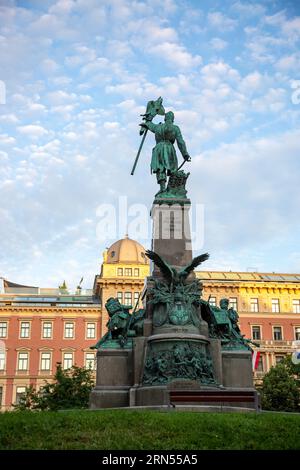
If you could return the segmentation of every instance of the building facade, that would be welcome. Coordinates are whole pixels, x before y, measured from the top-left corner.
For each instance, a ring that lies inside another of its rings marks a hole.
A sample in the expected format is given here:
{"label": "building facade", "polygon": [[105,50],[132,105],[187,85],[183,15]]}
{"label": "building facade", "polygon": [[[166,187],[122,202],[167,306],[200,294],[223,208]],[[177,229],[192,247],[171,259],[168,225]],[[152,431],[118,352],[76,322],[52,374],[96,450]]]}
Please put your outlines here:
{"label": "building facade", "polygon": [[[89,348],[105,333],[108,317],[105,308],[106,301],[111,297],[117,297],[121,303],[138,307],[142,306],[141,299],[146,277],[150,274],[150,265],[142,245],[127,237],[114,243],[104,254],[100,272],[95,278],[93,289],[85,291],[79,288],[74,294],[68,293],[66,289],[48,289],[17,285],[3,279],[0,291],[0,398],[1,410],[10,409],[30,384],[37,388],[43,385],[45,380],[52,380],[58,361],[66,370],[73,365],[95,368],[95,351]],[[220,272],[200,271],[195,274],[203,283],[203,298],[214,305],[218,305],[221,298],[229,298],[231,306],[239,312],[241,333],[259,343],[260,359],[258,368],[255,372],[255,378],[258,382],[267,371],[287,354],[293,352],[293,340],[300,340],[300,274],[251,273],[247,272]]]}
{"label": "building facade", "polygon": [[263,376],[270,368],[283,359],[285,355],[293,352],[293,341],[300,340],[300,274],[263,273],[253,272],[206,272],[202,271],[196,273],[197,277],[203,281],[203,298],[214,305],[218,305],[221,298],[229,298],[231,306],[239,313],[241,330],[245,337],[251,339],[259,344],[260,357],[257,369],[254,373],[255,382],[260,382]]}
{"label": "building facade", "polygon": [[53,379],[57,363],[61,363],[63,368],[67,369],[74,365],[95,369],[95,351],[89,348],[103,335],[108,318],[105,308],[105,303],[109,297],[118,297],[121,303],[141,306],[140,295],[144,286],[144,280],[149,274],[149,262],[145,255],[145,249],[137,242],[126,237],[112,245],[104,254],[100,274],[95,276],[94,289],[85,291],[78,289],[76,293],[70,294],[64,289],[50,289],[18,285],[3,279],[0,294],[0,403],[2,411],[11,408],[13,403],[17,403],[25,388],[31,384],[36,388]]}

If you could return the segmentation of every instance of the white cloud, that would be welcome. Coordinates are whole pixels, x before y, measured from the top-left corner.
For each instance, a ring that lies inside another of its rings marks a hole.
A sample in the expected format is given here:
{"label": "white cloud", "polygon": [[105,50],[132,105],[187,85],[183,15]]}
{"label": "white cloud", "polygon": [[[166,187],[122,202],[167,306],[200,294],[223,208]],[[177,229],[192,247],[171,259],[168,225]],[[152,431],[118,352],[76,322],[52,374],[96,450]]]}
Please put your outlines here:
{"label": "white cloud", "polygon": [[73,102],[77,99],[77,95],[74,93],[69,93],[63,90],[59,90],[48,93],[47,97],[51,105],[61,105],[65,104],[69,102]]}
{"label": "white cloud", "polygon": [[225,81],[236,83],[240,78],[239,72],[231,67],[226,63],[222,61],[217,61],[219,62],[214,62],[210,64],[205,65],[201,70],[202,79],[206,86],[211,87],[215,87],[221,82]]}
{"label": "white cloud", "polygon": [[224,49],[228,46],[228,42],[227,42],[220,38],[216,37],[211,39],[210,44],[212,48],[218,51],[220,51]]}
{"label": "white cloud", "polygon": [[21,121],[19,119],[14,113],[8,113],[10,114],[6,114],[0,115],[0,121],[11,124],[15,124]]}
{"label": "white cloud", "polygon": [[4,145],[8,145],[13,144],[17,141],[16,140],[14,137],[10,136],[7,135],[7,134],[4,134],[0,135],[0,143]]}
{"label": "white cloud", "polygon": [[231,7],[232,10],[238,12],[243,18],[247,19],[252,16],[260,16],[264,14],[266,10],[266,8],[262,5],[258,3],[249,2],[245,3],[240,2],[242,1],[236,1]]}
{"label": "white cloud", "polygon": [[76,162],[80,164],[84,164],[88,159],[88,157],[84,155],[80,154],[77,154],[75,157]]}
{"label": "white cloud", "polygon": [[29,102],[26,107],[26,111],[31,112],[46,112],[47,110],[46,106],[40,103],[37,103]]}
{"label": "white cloud", "polygon": [[279,26],[283,24],[286,20],[286,15],[285,10],[282,10],[272,15],[266,15],[263,19],[266,24],[273,26]]}
{"label": "white cloud", "polygon": [[207,17],[208,21],[212,27],[219,29],[221,31],[229,31],[234,30],[238,23],[237,20],[235,20],[227,16],[221,12],[211,12],[213,13],[208,13]]}
{"label": "white cloud", "polygon": [[296,41],[300,38],[300,16],[298,16],[290,20],[283,22],[282,26],[282,30],[284,34],[285,34],[293,40]]}
{"label": "white cloud", "polygon": [[285,71],[294,70],[296,74],[298,74],[300,67],[300,54],[298,53],[294,53],[296,54],[286,55],[282,57],[276,62],[275,67],[281,71]]}
{"label": "white cloud", "polygon": [[260,90],[264,85],[266,81],[266,77],[261,74],[260,72],[256,71],[253,72],[247,75],[241,80],[240,87],[241,90],[246,93],[251,93],[255,91]]}
{"label": "white cloud", "polygon": [[43,71],[47,74],[52,74],[58,71],[59,67],[57,63],[57,62],[52,59],[51,59],[48,58],[43,60],[41,66]]}
{"label": "white cloud", "polygon": [[254,109],[258,112],[266,113],[269,112],[274,112],[276,113],[284,108],[287,100],[287,95],[286,90],[280,88],[276,89],[271,87],[266,94],[252,100],[252,105]]}
{"label": "white cloud", "polygon": [[43,136],[47,134],[48,134],[48,130],[43,127],[39,125],[35,125],[31,124],[33,125],[18,126],[17,128],[20,133],[26,135],[31,138],[35,139]]}
{"label": "white cloud", "polygon": [[111,130],[118,129],[120,124],[118,123],[120,122],[105,122],[103,125],[104,129]]}
{"label": "white cloud", "polygon": [[172,65],[181,69],[187,69],[199,66],[202,62],[201,56],[197,55],[194,56],[190,53],[182,46],[178,44],[169,42],[164,42],[154,46],[150,48],[150,52],[155,55],[159,56],[162,60],[167,62]]}

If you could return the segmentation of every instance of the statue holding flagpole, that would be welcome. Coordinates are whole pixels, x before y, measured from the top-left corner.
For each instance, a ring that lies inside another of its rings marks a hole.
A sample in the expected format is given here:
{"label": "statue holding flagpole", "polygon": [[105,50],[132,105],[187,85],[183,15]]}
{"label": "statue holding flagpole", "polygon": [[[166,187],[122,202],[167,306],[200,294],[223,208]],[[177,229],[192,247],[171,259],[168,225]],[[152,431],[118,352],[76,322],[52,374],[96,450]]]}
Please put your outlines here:
{"label": "statue holding flagpole", "polygon": [[[170,111],[166,113],[162,104],[161,96],[158,100],[148,102],[146,112],[143,116],[143,121],[140,125],[141,127],[140,134],[144,134],[131,174],[133,175],[142,147],[148,130],[152,131],[155,135],[156,144],[152,151],[151,168],[151,172],[155,173],[160,187],[160,189],[156,196],[166,191],[167,176],[178,175],[178,171],[186,161],[192,160],[189,155],[179,127],[174,124],[174,113]],[[178,161],[174,144],[176,140],[179,149],[184,159],[184,160],[178,169]],[[157,114],[161,115],[165,115],[165,123],[154,124],[152,121]]]}

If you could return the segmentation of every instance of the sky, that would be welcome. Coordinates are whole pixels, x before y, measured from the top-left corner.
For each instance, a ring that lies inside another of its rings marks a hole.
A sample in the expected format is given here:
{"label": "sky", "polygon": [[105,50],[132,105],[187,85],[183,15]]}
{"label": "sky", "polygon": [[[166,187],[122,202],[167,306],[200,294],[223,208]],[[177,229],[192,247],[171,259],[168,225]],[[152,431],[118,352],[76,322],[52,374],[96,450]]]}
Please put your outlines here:
{"label": "sky", "polygon": [[[92,288],[94,274],[99,274],[103,249],[128,233],[149,248],[151,232],[149,213],[157,187],[155,176],[150,174],[150,162],[154,136],[148,134],[134,177],[130,172],[140,141],[138,123],[148,101],[163,96],[165,108],[174,112],[192,159],[185,167],[189,172],[188,189],[193,208],[203,208],[204,217],[194,216],[196,228],[203,238],[203,246],[197,247],[195,254],[208,251],[211,257],[202,269],[277,272],[300,272],[300,226],[299,217],[300,195],[300,5],[299,1],[264,0],[259,2],[186,0],[39,0],[18,1],[0,0],[0,275],[14,282],[55,288],[65,279],[70,288],[75,287],[83,275],[83,288]],[[140,209],[144,215],[141,231],[137,235],[133,227],[134,213]],[[103,216],[106,209],[111,221],[108,232]]]}

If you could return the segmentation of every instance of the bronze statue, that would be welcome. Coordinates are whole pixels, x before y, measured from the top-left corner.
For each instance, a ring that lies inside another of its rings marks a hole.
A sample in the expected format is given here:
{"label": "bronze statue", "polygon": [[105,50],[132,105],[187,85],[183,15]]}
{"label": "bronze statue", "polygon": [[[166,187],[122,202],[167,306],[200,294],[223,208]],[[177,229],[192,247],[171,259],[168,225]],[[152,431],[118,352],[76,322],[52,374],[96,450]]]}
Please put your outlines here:
{"label": "bronze statue", "polygon": [[178,162],[176,152],[174,147],[175,139],[179,149],[185,161],[190,161],[191,159],[189,155],[179,127],[174,124],[174,113],[170,111],[165,114],[165,122],[163,123],[155,124],[147,120],[139,125],[155,133],[156,146],[152,149],[151,172],[156,173],[157,181],[160,185],[160,190],[157,194],[163,193],[166,189],[167,176],[170,176],[178,170]]}
{"label": "bronze statue", "polygon": [[109,347],[110,341],[113,345],[116,340],[121,347],[124,347],[129,337],[134,337],[142,333],[142,329],[144,313],[144,309],[140,309],[137,313],[130,314],[129,311],[133,306],[122,305],[117,298],[109,298],[106,303],[105,307],[109,315],[109,319],[106,325],[108,330],[107,333],[90,349],[97,349],[104,344]]}
{"label": "bronze statue", "polygon": [[[163,99],[160,97],[155,101],[149,101],[147,105],[146,112],[142,116],[144,121],[140,124],[141,128],[140,133],[143,137],[131,172],[133,176],[136,166],[148,129],[155,134],[156,146],[152,149],[151,172],[156,173],[157,181],[160,185],[160,190],[156,196],[166,192],[172,194],[175,188],[175,195],[182,195],[184,198],[186,194],[185,187],[185,183],[188,176],[183,171],[179,171],[184,163],[191,160],[187,150],[185,142],[182,137],[180,129],[174,122],[174,113],[170,111],[166,113],[162,103]],[[178,168],[178,161],[174,144],[176,140],[179,149],[184,159],[183,163]],[[165,115],[164,123],[154,124],[152,121],[156,115]],[[166,186],[168,175],[170,178],[168,188]],[[177,194],[178,190],[180,194]]]}
{"label": "bronze statue", "polygon": [[207,253],[200,255],[196,257],[185,267],[178,270],[174,267],[169,265],[165,260],[156,253],[148,249],[145,254],[150,259],[151,259],[160,270],[163,277],[167,282],[170,287],[170,292],[173,292],[173,287],[177,284],[184,284],[187,278],[192,271],[197,267],[209,258],[209,254]]}

